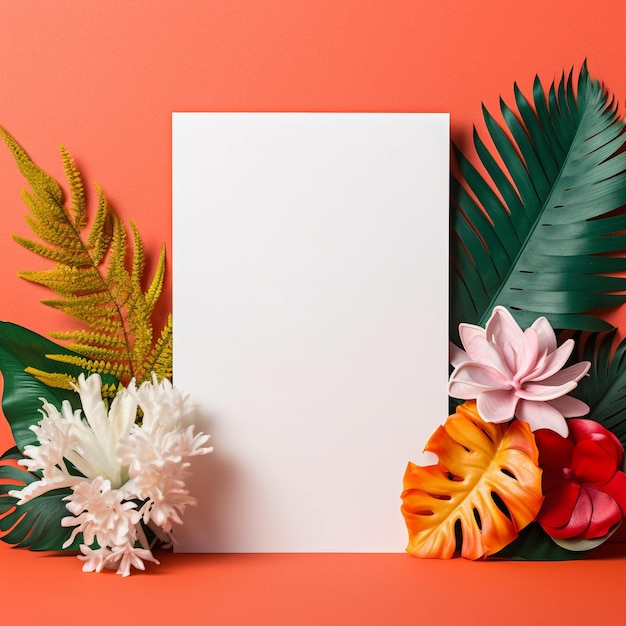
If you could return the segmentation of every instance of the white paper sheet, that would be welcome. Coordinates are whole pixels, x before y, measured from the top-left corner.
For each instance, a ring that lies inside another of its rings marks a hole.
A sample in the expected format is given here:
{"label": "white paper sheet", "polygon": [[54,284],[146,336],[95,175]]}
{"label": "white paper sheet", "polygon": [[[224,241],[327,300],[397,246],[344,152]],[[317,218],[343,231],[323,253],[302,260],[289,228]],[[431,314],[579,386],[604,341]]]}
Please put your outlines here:
{"label": "white paper sheet", "polygon": [[408,535],[399,508],[406,462],[418,459],[427,438],[447,414],[447,323],[449,119],[447,114],[257,113],[177,113],[173,114],[174,370],[176,386],[190,393],[199,406],[194,420],[211,435],[215,452],[192,463],[195,476],[189,484],[200,505],[186,510],[185,525],[175,532],[182,551],[237,552],[403,552]]}

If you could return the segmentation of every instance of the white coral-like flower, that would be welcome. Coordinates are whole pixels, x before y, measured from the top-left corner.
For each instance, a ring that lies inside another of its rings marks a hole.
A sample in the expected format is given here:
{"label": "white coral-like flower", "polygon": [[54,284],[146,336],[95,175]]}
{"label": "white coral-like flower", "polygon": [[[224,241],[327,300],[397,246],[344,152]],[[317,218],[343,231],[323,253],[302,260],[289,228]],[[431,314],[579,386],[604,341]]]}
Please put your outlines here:
{"label": "white coral-like flower", "polygon": [[130,541],[134,544],[137,534],[135,526],[141,517],[134,502],[123,499],[123,491],[111,489],[111,481],[98,477],[92,481],[83,481],[75,486],[71,495],[63,499],[68,501],[66,508],[74,515],[66,517],[61,520],[61,525],[65,527],[75,527],[70,537],[62,547],[66,548],[70,546],[78,533],[82,532],[84,541],[88,546],[97,541],[99,545],[112,546],[124,545]]}
{"label": "white coral-like flower", "polygon": [[[71,487],[72,493],[65,498],[70,515],[60,521],[64,527],[75,527],[63,547],[71,546],[80,533],[83,538],[80,559],[84,561],[83,570],[100,572],[105,568],[115,569],[125,577],[132,567],[144,570],[144,560],[158,563],[152,554],[141,523],[147,524],[159,539],[170,541],[173,524],[181,524],[184,508],[197,502],[184,486],[189,473],[189,457],[210,453],[209,435],[194,432],[194,426],[184,427],[180,421],[192,408],[188,399],[167,380],[145,382],[137,388],[134,381],[116,395],[108,411],[101,394],[101,378],[95,374],[88,377],[80,376],[75,388],[81,399],[82,410],[73,411],[68,402],[64,402],[60,410],[43,399],[41,422],[32,428],[40,444],[25,446],[25,458],[19,462],[30,471],[41,471],[42,478],[22,489],[9,492],[22,504],[54,489]],[[135,423],[138,405],[143,411],[142,425]]]}

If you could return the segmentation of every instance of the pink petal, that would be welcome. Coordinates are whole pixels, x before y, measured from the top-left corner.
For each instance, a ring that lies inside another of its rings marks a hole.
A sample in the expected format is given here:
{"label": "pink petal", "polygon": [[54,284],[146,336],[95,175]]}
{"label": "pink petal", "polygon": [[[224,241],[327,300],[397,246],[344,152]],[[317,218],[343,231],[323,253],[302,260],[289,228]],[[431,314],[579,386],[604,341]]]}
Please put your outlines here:
{"label": "pink petal", "polygon": [[513,389],[509,390],[498,390],[486,391],[480,394],[477,399],[477,409],[479,414],[485,422],[500,423],[510,421],[514,416],[518,400]]}
{"label": "pink petal", "polygon": [[589,413],[589,406],[584,402],[578,399],[568,395],[563,396],[549,401],[550,406],[551,405],[557,410],[566,418],[580,417]]}
{"label": "pink petal", "polygon": [[470,355],[469,348],[470,346],[476,343],[476,340],[486,340],[485,335],[485,330],[478,326],[461,322],[459,325],[459,334],[463,347],[472,360],[479,360],[480,355],[476,353]]}
{"label": "pink petal", "polygon": [[526,400],[519,400],[516,411],[516,417],[522,421],[528,423],[532,431],[544,428],[555,432],[563,437],[567,437],[569,431],[565,420],[561,413],[549,404],[545,402],[538,402]]}
{"label": "pink petal", "polygon": [[542,381],[558,372],[566,363],[571,353],[574,346],[573,340],[568,340],[553,352],[547,355],[545,359],[541,362],[541,367],[537,367],[534,371],[530,372],[526,379],[521,381],[522,383],[528,380],[538,381]]}
{"label": "pink petal", "polygon": [[545,317],[540,317],[530,326],[537,332],[539,340],[539,350],[540,352],[550,353],[556,350],[557,346],[556,336],[550,324]]}
{"label": "pink petal", "polygon": [[548,378],[543,380],[542,383],[546,385],[558,386],[571,381],[578,382],[588,371],[591,365],[591,363],[587,361],[582,361],[560,371]]}
{"label": "pink petal", "polygon": [[456,345],[451,342],[449,344],[449,360],[451,364],[455,367],[466,361],[470,360],[470,359],[466,352],[457,347]]}
{"label": "pink petal", "polygon": [[494,389],[506,389],[510,386],[507,380],[494,368],[470,361],[467,361],[458,366],[453,372],[448,383],[448,393],[453,397],[463,399],[474,399],[482,392]]}
{"label": "pink petal", "polygon": [[533,383],[531,382],[524,384],[523,388],[517,391],[519,397],[524,399],[538,401],[548,401],[553,400],[565,395],[577,387],[577,383],[572,381],[560,386],[552,386],[541,383]]}
{"label": "pink petal", "polygon": [[539,346],[537,334],[534,329],[530,328],[523,332],[523,337],[517,357],[517,366],[515,374],[515,379],[519,381],[532,372],[536,365],[539,357],[538,350]]}
{"label": "pink petal", "polygon": [[466,325],[463,342],[468,356],[470,360],[483,365],[492,366],[499,370],[508,378],[511,379],[513,374],[505,360],[499,347],[487,341],[483,330],[478,328],[482,333],[470,331],[471,325]]}
{"label": "pink petal", "polygon": [[500,348],[510,371],[516,371],[516,355],[523,338],[523,332],[514,319],[509,311],[501,306],[496,306],[493,311],[492,314],[485,327],[485,334],[487,341],[496,345]]}

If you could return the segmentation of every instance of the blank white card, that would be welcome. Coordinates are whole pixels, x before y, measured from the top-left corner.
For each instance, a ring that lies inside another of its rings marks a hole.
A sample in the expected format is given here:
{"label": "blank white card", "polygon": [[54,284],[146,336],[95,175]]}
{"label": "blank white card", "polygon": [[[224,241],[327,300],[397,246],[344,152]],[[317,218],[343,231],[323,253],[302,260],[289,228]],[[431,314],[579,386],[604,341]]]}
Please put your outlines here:
{"label": "blank white card", "polygon": [[428,437],[447,415],[447,342],[449,119],[447,114],[262,113],[177,113],[173,114],[174,372],[176,386],[190,394],[197,406],[194,422],[212,436],[213,453],[194,460],[190,490],[200,503],[186,510],[184,525],[175,531],[180,550],[208,552],[402,552],[408,536],[400,510],[403,474],[409,460],[417,461]]}

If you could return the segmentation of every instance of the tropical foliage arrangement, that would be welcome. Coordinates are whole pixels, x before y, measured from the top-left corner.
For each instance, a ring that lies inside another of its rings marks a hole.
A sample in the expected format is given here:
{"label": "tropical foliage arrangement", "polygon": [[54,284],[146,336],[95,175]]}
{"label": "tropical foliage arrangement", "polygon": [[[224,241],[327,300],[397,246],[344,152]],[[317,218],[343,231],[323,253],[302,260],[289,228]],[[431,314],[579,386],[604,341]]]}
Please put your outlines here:
{"label": "tropical foliage arrangement", "polygon": [[131,253],[124,226],[111,209],[101,189],[97,187],[98,207],[90,223],[81,176],[68,152],[60,148],[70,193],[68,207],[60,184],[33,163],[24,150],[3,128],[0,133],[31,189],[23,191],[23,200],[31,212],[26,218],[37,240],[13,237],[19,244],[54,263],[50,270],[22,272],[21,277],[49,288],[58,298],[43,302],[79,320],[79,330],[53,334],[62,346],[13,323],[0,322],[0,368],[4,381],[2,408],[17,444],[0,457],[0,539],[12,546],[34,550],[77,550],[85,572],[112,569],[127,577],[132,567],[144,570],[146,561],[158,563],[152,552],[155,546],[171,544],[173,525],[182,523],[183,510],[196,502],[185,487],[190,457],[210,452],[207,436],[184,424],[191,408],[188,398],[172,386],[172,317],[158,334],[152,324],[154,307],[161,293],[165,269],[165,251],[162,247],[154,276],[144,291],[145,251],[137,228],[132,224],[133,244]]}
{"label": "tropical foliage arrangement", "polygon": [[[474,144],[480,169],[455,147],[458,176],[451,176],[450,360],[453,368],[448,385],[452,415],[432,436],[425,447],[439,458],[436,464],[422,468],[410,462],[405,473],[402,510],[409,532],[408,552],[418,557],[449,558],[458,555],[468,558],[575,559],[606,541],[626,517],[626,474],[622,473],[626,440],[626,339],[613,350],[615,331],[597,312],[626,302],[626,237],[626,154],[624,150],[624,121],[603,85],[590,78],[585,63],[575,81],[573,71],[545,90],[537,77],[530,100],[515,85],[515,110],[500,102],[503,124],[482,108],[491,146],[474,132]],[[559,344],[554,330],[569,338]],[[572,355],[577,341],[580,361]]]}

